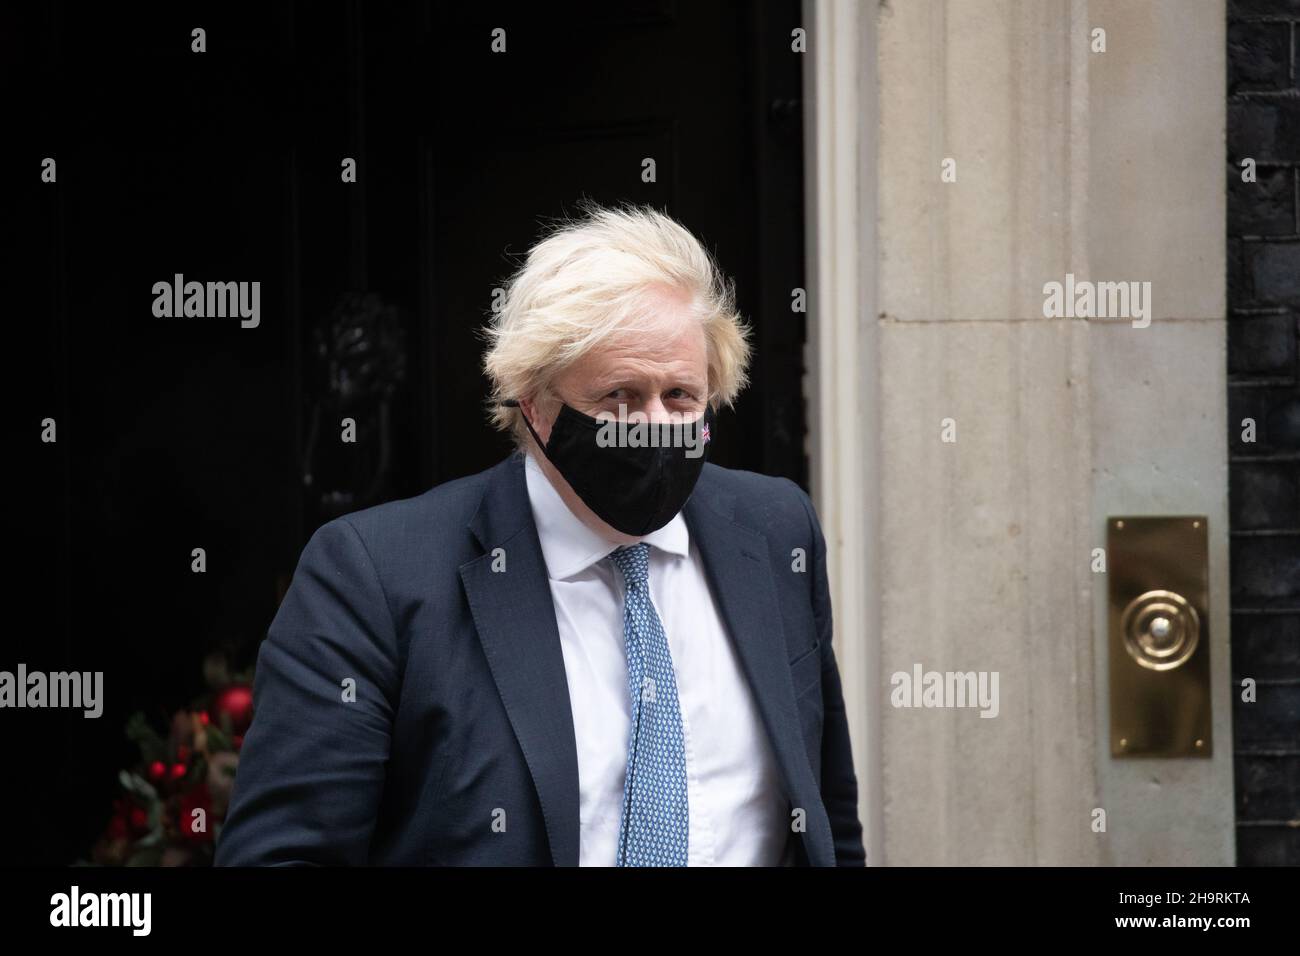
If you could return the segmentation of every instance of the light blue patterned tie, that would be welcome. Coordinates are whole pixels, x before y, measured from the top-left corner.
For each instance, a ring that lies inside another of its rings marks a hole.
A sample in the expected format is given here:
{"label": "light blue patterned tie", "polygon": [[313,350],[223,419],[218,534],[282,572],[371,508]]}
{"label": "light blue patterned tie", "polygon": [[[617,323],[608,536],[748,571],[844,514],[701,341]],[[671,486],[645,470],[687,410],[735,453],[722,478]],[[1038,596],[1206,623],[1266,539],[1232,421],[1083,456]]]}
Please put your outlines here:
{"label": "light blue patterned tie", "polygon": [[685,866],[687,862],[688,834],[688,801],[683,728],[670,649],[664,631],[651,600],[649,588],[649,544],[641,543],[613,551],[610,557],[625,579],[624,631],[632,718],[616,866]]}

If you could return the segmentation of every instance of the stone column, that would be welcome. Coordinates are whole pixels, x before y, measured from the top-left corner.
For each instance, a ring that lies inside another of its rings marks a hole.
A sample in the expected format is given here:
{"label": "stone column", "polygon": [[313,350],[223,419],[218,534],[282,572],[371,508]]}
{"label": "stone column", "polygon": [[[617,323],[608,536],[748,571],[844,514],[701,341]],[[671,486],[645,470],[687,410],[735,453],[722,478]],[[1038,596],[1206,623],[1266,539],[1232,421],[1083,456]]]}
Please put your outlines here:
{"label": "stone column", "polygon": [[[872,272],[879,412],[879,524],[874,542],[879,584],[879,767],[884,843],[872,862],[888,864],[1127,864],[1232,865],[1233,835],[1227,581],[1224,187],[1224,0],[881,0],[876,8],[878,108],[874,162],[862,164],[878,201]],[[1108,746],[1106,578],[1091,569],[1091,549],[1104,546],[1107,515],[1208,514],[1215,754],[1211,759],[1113,759]],[[890,705],[890,674],[924,669],[999,673],[999,715],[986,720],[974,709],[897,708]],[[1151,322],[1138,328],[1130,318],[1044,318],[1044,284],[1075,280],[1150,282]],[[1092,830],[1095,808],[1106,810],[1106,833]],[[1094,52],[1094,29],[1105,30],[1105,52]],[[942,181],[947,158],[956,181]]]}

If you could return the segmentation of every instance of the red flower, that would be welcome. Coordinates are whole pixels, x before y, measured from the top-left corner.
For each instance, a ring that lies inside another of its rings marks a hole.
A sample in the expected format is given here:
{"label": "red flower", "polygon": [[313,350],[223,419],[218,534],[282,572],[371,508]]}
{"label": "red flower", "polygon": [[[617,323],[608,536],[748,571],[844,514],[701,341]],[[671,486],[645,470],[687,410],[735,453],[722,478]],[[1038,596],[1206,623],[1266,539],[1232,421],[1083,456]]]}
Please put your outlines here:
{"label": "red flower", "polygon": [[156,783],[162,781],[166,774],[166,765],[161,761],[154,761],[149,766],[147,773],[150,780]]}

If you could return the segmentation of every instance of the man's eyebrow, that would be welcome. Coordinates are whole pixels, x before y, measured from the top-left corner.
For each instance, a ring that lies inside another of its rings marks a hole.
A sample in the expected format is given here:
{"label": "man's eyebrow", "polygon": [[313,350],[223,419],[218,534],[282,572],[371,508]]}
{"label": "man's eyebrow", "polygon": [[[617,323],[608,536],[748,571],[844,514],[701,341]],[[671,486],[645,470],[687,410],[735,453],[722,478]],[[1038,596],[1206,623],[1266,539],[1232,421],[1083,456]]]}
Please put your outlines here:
{"label": "man's eyebrow", "polygon": [[[611,392],[615,389],[641,389],[647,379],[635,373],[619,372],[607,372],[590,379],[590,389],[594,392]],[[691,388],[697,390],[705,388],[708,380],[708,376],[698,376],[691,372],[677,372],[662,376],[663,389]]]}
{"label": "man's eyebrow", "polygon": [[[639,391],[643,383],[641,381],[624,378],[597,378],[592,382],[591,391],[603,394],[618,388],[625,388]],[[697,391],[703,389],[705,385],[705,380],[694,376],[684,375],[667,378],[663,387],[667,390],[678,388],[689,388]]]}

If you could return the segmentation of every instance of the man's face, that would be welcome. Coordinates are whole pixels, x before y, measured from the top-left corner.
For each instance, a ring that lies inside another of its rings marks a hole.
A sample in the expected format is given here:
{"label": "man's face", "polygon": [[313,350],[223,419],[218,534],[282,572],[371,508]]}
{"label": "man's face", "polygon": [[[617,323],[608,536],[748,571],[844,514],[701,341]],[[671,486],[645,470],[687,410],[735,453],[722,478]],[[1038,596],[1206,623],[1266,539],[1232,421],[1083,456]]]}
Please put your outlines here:
{"label": "man's face", "polygon": [[[683,299],[661,292],[651,299],[650,330],[620,335],[578,360],[557,377],[552,388],[557,401],[533,396],[520,404],[543,442],[547,441],[561,401],[590,417],[618,416],[620,404],[626,406],[627,414],[642,413],[651,422],[693,420],[704,413],[708,395],[707,347],[704,330],[688,312]],[[638,540],[617,531],[593,514],[542,454],[536,459],[575,515],[611,542],[628,543]]]}

